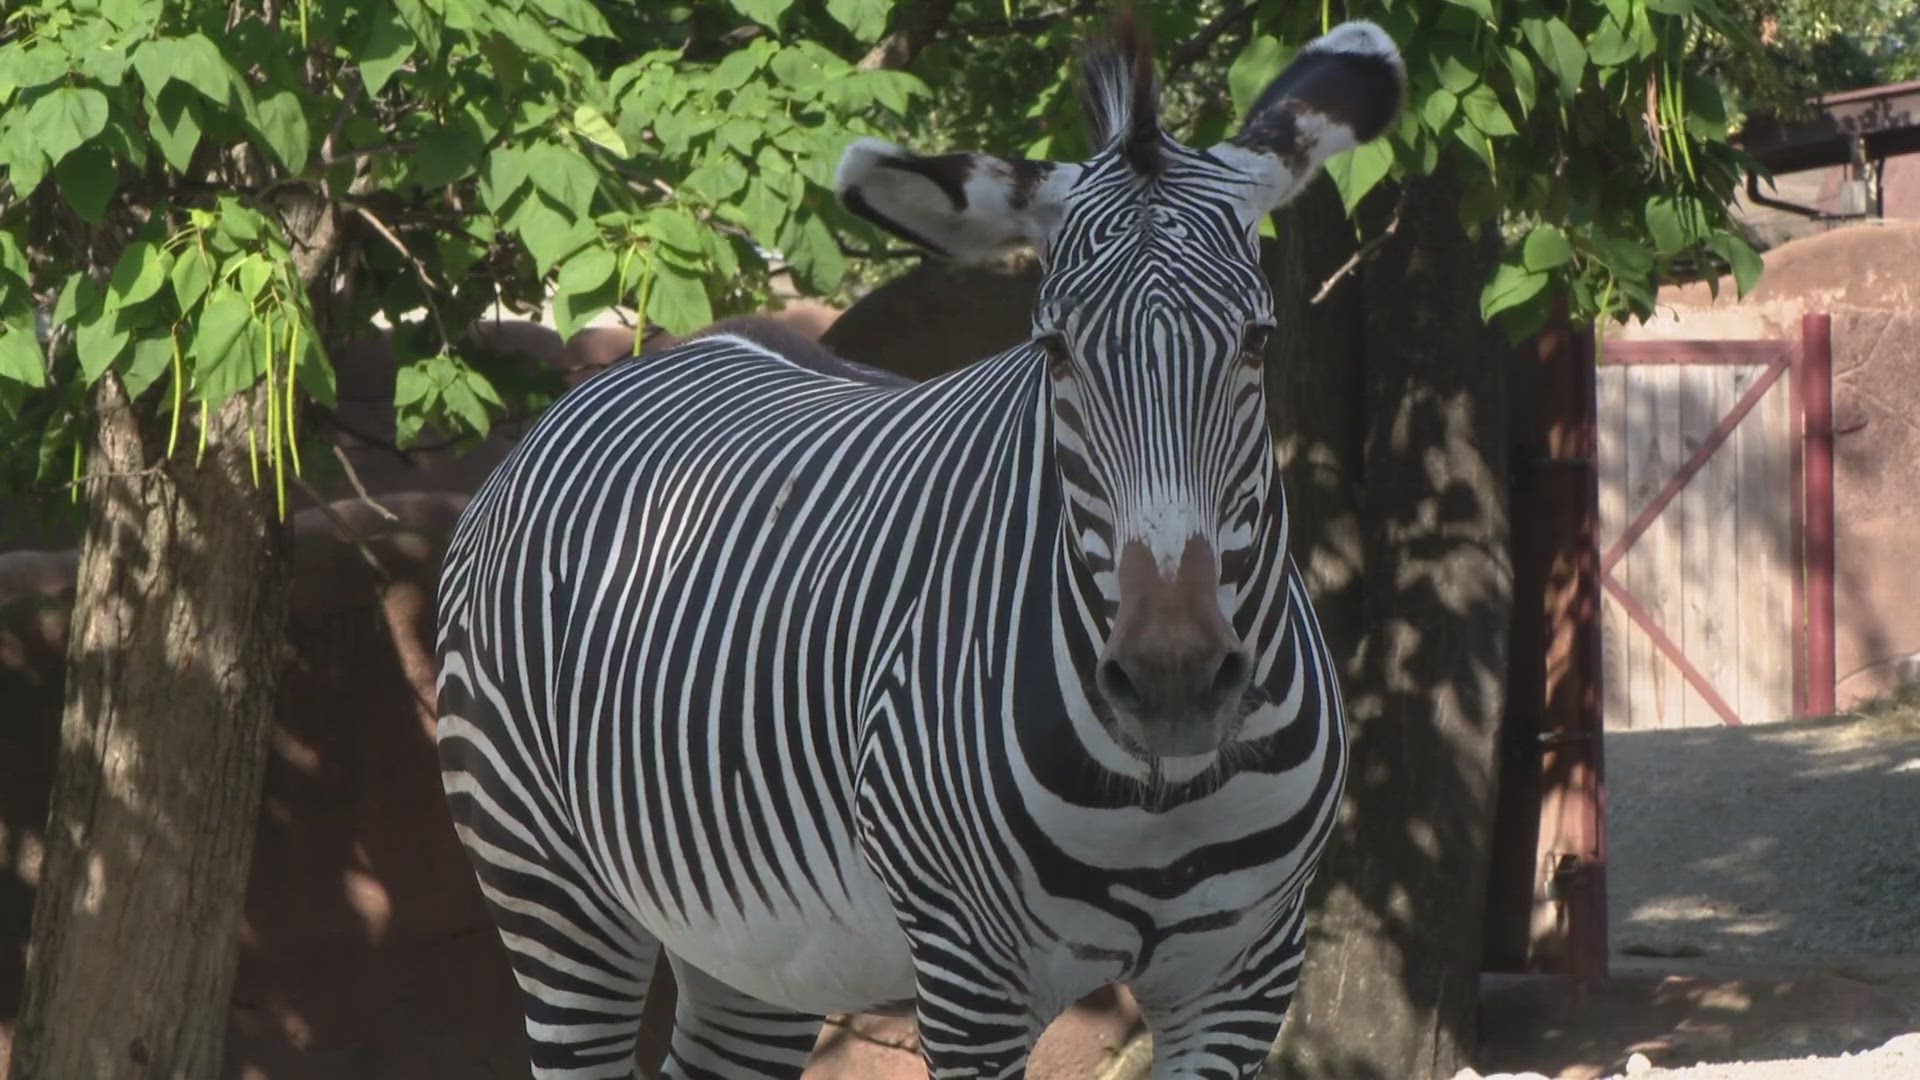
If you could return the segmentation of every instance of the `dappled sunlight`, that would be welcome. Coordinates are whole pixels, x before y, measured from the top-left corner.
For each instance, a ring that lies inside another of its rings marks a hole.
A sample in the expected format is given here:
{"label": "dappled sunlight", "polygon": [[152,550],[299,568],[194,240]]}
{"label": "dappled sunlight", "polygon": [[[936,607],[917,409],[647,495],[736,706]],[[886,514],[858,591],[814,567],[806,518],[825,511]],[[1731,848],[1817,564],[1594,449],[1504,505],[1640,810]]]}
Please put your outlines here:
{"label": "dappled sunlight", "polygon": [[1708,959],[1776,958],[1920,951],[1920,737],[1881,718],[1848,716],[1742,728],[1608,732],[1610,904],[1614,950],[1693,948]]}

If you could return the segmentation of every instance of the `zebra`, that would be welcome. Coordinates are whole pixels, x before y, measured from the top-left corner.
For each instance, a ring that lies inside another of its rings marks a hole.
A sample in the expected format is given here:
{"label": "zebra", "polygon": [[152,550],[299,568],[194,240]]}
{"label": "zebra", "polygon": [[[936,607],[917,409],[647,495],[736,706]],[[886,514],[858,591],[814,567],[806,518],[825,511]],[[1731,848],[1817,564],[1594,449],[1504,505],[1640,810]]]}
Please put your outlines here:
{"label": "zebra", "polygon": [[449,543],[439,592],[439,746],[445,795],[521,988],[534,1077],[576,1079],[632,1075],[643,1001],[662,950],[679,986],[665,1076],[798,1078],[827,1014],[894,1010],[916,1018],[923,1061],[935,1080],[1018,1077],[1044,1024],[1093,989],[1126,984],[1154,1038],[1154,1078],[1252,1078],[1262,1067],[1299,979],[1307,888],[1334,820],[1348,759],[1337,678],[1287,545],[1287,517],[1268,432],[1261,370],[1273,301],[1257,262],[1258,222],[1301,189],[1328,157],[1376,138],[1398,119],[1406,74],[1391,38],[1371,23],[1347,22],[1314,41],[1256,98],[1240,131],[1209,150],[1192,150],[1162,130],[1151,48],[1126,17],[1084,53],[1084,95],[1095,154],[1080,164],[912,151],[868,138],[843,153],[835,188],[849,210],[943,258],[979,262],[1031,245],[1046,264],[1029,342],[921,384],[874,375],[808,344],[724,331],[609,368],[556,401],[473,498]]}

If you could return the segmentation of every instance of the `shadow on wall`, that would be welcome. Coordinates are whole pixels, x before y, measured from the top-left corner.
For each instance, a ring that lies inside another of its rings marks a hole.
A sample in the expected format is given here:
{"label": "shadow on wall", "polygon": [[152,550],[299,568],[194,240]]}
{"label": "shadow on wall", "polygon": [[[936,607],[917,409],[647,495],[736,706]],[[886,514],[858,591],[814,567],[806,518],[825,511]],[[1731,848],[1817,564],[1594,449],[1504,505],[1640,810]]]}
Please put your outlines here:
{"label": "shadow on wall", "polygon": [[[464,497],[402,494],[384,500],[401,521],[383,524],[360,503],[336,503],[334,510],[366,535],[366,550],[382,563],[386,581],[368,567],[358,546],[340,541],[317,511],[296,520],[296,585],[289,634],[295,657],[284,682],[272,732],[229,1029],[227,1076],[410,1078],[441,1075],[512,1075],[524,1053],[520,1041],[515,991],[440,800],[432,739],[431,595],[441,545]],[[6,873],[0,884],[0,1021],[12,1020],[18,1001],[59,722],[71,580],[37,566],[38,556],[0,555],[0,587],[36,593],[0,604],[0,698],[11,705],[0,742],[0,853]]]}

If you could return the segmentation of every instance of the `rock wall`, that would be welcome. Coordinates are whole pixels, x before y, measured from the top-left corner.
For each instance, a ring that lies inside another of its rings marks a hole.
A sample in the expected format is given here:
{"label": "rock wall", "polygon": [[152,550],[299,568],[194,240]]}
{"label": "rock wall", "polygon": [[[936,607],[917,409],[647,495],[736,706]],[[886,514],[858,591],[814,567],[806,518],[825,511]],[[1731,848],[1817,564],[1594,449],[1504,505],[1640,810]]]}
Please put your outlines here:
{"label": "rock wall", "polygon": [[1857,225],[1790,242],[1766,253],[1762,282],[1745,301],[1736,301],[1731,281],[1722,281],[1718,300],[1703,282],[1662,291],[1655,320],[1617,332],[1620,339],[1798,339],[1803,313],[1831,313],[1836,445],[1836,665],[1841,709],[1890,690],[1920,673],[1920,549],[1913,541],[1920,532],[1920,220]]}

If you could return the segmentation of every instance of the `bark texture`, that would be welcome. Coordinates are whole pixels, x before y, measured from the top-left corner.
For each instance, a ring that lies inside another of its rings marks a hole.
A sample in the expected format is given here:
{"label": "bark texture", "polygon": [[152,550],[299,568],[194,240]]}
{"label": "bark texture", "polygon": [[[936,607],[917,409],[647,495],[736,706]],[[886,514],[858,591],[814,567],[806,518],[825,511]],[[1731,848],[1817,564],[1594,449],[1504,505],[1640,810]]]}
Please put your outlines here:
{"label": "bark texture", "polygon": [[1336,662],[1349,663],[1359,638],[1361,564],[1359,478],[1365,432],[1362,388],[1365,370],[1360,305],[1362,287],[1358,274],[1349,274],[1317,305],[1310,300],[1355,250],[1355,238],[1333,183],[1322,176],[1275,218],[1276,239],[1262,244],[1262,263],[1275,294],[1275,332],[1270,340],[1266,368],[1269,419],[1287,498],[1290,551],[1302,572]]}
{"label": "bark texture", "polygon": [[1397,234],[1366,263],[1362,284],[1365,336],[1355,360],[1364,364],[1360,645],[1346,678],[1353,753],[1347,798],[1316,888],[1308,965],[1275,1062],[1277,1074],[1295,1080],[1419,1080],[1450,1077],[1469,1063],[1481,952],[1481,935],[1512,582],[1508,535],[1504,338],[1480,322],[1477,292],[1492,268],[1494,248],[1468,240],[1457,223],[1458,187],[1444,175],[1411,183]]}
{"label": "bark texture", "polygon": [[161,465],[114,375],[97,385],[98,426],[88,471],[90,514],[79,568],[60,743],[12,1071],[13,1080],[207,1080],[219,1074],[264,762],[265,735],[278,691],[289,580],[284,530],[274,522],[267,493],[252,484],[243,434],[252,393],[232,400],[215,417],[203,466],[185,452]]}

